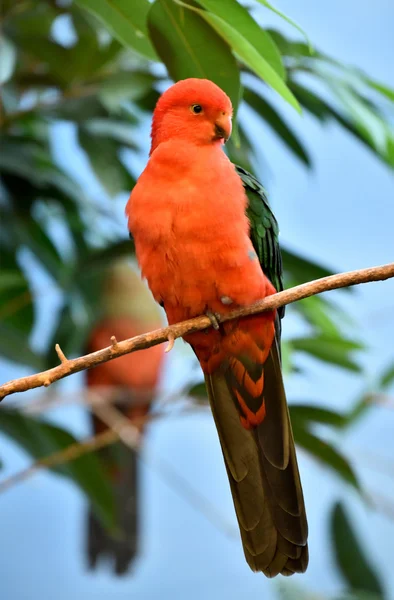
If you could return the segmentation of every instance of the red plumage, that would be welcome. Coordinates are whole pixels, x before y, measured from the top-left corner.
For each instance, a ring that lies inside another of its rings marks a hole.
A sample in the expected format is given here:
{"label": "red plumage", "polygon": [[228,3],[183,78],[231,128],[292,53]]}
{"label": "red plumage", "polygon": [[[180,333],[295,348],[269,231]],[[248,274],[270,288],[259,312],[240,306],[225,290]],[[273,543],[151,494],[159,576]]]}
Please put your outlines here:
{"label": "red plumage", "polygon": [[[202,314],[225,313],[236,307],[245,306],[274,293],[275,289],[263,272],[249,236],[249,223],[245,213],[247,200],[241,180],[222,148],[223,141],[231,134],[231,102],[224,92],[209,80],[189,79],[174,84],[158,101],[152,123],[152,144],[149,162],[133,190],[126,208],[129,228],[134,238],[138,262],[156,300],[164,306],[170,324]],[[275,338],[275,311],[222,324],[218,330],[211,329],[184,336],[194,349],[205,375],[209,397],[220,439],[241,532],[246,559],[253,570],[261,570],[269,576],[304,571],[307,564],[307,527],[301,487],[281,374],[279,352]]]}

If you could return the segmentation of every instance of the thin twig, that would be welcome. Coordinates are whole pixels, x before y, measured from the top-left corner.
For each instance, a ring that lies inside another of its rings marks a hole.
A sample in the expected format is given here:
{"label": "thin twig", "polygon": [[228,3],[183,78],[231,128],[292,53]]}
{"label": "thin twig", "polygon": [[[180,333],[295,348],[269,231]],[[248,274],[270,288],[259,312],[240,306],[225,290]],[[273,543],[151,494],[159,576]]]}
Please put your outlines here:
{"label": "thin twig", "polygon": [[[210,318],[204,315],[126,340],[122,341],[90,354],[63,362],[59,365],[44,372],[10,381],[0,387],[0,400],[9,394],[20,392],[50,384],[69,375],[95,366],[131,352],[147,348],[164,342],[172,338],[175,339],[194,332],[206,329],[212,326]],[[226,321],[279,308],[287,304],[324,292],[353,285],[375,281],[384,280],[394,277],[394,262],[383,266],[370,268],[334,275],[303,284],[270,296],[248,307],[242,307],[220,317],[220,322]]]}
{"label": "thin twig", "polygon": [[2,493],[14,485],[27,479],[43,468],[51,468],[75,460],[81,456],[99,449],[111,444],[118,439],[118,435],[113,429],[108,430],[79,442],[76,442],[65,448],[38,460],[28,467],[7,478],[0,482],[0,493]]}

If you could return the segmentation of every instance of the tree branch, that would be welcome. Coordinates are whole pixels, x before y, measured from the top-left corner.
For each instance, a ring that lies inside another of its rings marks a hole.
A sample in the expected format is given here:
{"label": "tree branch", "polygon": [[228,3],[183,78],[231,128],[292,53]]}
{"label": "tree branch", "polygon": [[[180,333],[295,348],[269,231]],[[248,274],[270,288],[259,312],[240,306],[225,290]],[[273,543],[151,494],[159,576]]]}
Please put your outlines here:
{"label": "tree branch", "polygon": [[[211,327],[211,320],[204,315],[180,323],[144,334],[119,342],[113,339],[111,345],[103,349],[84,356],[69,360],[62,354],[61,349],[57,347],[58,354],[62,361],[59,365],[43,372],[7,382],[0,387],[0,400],[6,396],[17,392],[21,392],[43,386],[47,387],[54,382],[74,373],[88,369],[131,352],[147,348],[168,341],[171,346],[173,340],[188,334]],[[237,309],[219,317],[219,322],[225,322],[234,319],[271,310],[323,292],[368,282],[384,280],[394,277],[394,262],[390,264],[329,276],[288,289],[268,297],[250,306]]]}

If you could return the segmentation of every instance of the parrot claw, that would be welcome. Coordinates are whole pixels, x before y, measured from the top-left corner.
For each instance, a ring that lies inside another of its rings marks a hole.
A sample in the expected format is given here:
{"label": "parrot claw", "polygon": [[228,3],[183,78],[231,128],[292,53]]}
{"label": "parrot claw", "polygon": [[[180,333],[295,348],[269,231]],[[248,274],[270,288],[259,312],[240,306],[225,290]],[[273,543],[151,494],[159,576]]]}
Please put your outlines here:
{"label": "parrot claw", "polygon": [[228,296],[222,296],[221,299],[220,298],[222,304],[227,305],[231,305],[233,302],[232,298],[231,298]]}
{"label": "parrot claw", "polygon": [[165,353],[167,353],[171,351],[174,346],[175,339],[172,335],[168,335],[168,344],[165,349]]}
{"label": "parrot claw", "polygon": [[219,330],[219,326],[220,316],[216,314],[215,315],[212,311],[208,310],[205,314],[209,319],[213,328],[216,330]]}

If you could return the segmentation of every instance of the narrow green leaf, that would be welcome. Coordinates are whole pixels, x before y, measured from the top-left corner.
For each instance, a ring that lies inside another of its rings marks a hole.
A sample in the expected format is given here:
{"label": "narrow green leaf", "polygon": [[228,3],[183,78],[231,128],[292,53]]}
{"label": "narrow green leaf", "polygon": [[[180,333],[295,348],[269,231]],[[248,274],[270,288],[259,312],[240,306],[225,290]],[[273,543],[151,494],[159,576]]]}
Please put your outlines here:
{"label": "narrow green leaf", "polygon": [[370,394],[365,394],[358,400],[356,402],[346,416],[347,425],[351,425],[353,424],[370,410],[373,405],[373,402]]}
{"label": "narrow green leaf", "polygon": [[361,590],[352,590],[354,591],[344,593],[337,596],[332,600],[385,600],[384,596],[377,594],[371,594],[370,592]]}
{"label": "narrow green leaf", "polygon": [[296,350],[307,353],[325,362],[339,366],[351,371],[360,372],[361,368],[349,355],[353,351],[359,350],[363,347],[359,343],[348,340],[344,338],[332,337],[320,334],[315,336],[294,338],[291,341],[292,347]]}
{"label": "narrow green leaf", "polygon": [[350,484],[360,491],[360,486],[353,470],[346,458],[342,455],[329,443],[321,439],[306,429],[302,424],[296,420],[293,424],[294,437],[297,444],[301,446],[316,458],[331,469],[346,482]]}
{"label": "narrow green leaf", "polygon": [[113,140],[100,137],[99,144],[96,137],[92,135],[81,126],[78,133],[78,139],[81,146],[87,155],[91,166],[98,179],[108,194],[112,197],[123,191],[129,192],[134,185],[134,181],[131,175],[122,164],[118,155],[119,145]]}
{"label": "narrow green leaf", "polygon": [[182,7],[171,0],[157,0],[152,4],[148,17],[148,27],[152,41],[158,54],[165,64],[172,79],[176,81],[191,77],[211,79],[228,94],[232,101],[235,114],[239,103],[240,93],[240,77],[236,62],[229,47],[222,39],[204,20],[200,15]]}
{"label": "narrow green leaf", "polygon": [[120,144],[124,145],[132,149],[137,149],[138,147],[134,138],[137,136],[135,127],[125,120],[104,118],[102,119],[93,119],[85,122],[83,127],[86,132],[92,135],[93,138],[98,137],[111,138]]}
{"label": "narrow green leaf", "polygon": [[290,128],[281,116],[267,100],[266,100],[247,87],[244,91],[243,99],[261,116],[289,149],[305,164],[309,167],[311,166],[311,161],[307,151],[296,135]]}
{"label": "narrow green leaf", "polygon": [[[366,102],[364,98],[351,92],[350,97],[347,90],[343,94],[344,88],[337,83],[331,83],[331,89],[340,100],[339,109],[335,108],[314,93],[292,80],[289,85],[303,107],[313,114],[322,122],[329,119],[333,119],[343,128],[353,135],[370,149],[382,160],[391,167],[394,167],[394,137],[389,123],[377,112],[376,107]],[[328,84],[328,79],[320,74],[321,79]]]}
{"label": "narrow green leaf", "polygon": [[206,386],[204,382],[202,382],[192,386],[187,392],[189,396],[195,396],[200,399],[203,398],[207,399],[207,393]]}
{"label": "narrow green leaf", "polygon": [[16,221],[15,226],[15,233],[20,244],[25,245],[31,250],[42,264],[57,282],[61,282],[65,270],[65,266],[59,253],[55,245],[39,222],[27,215],[26,218],[21,218]]}
{"label": "narrow green leaf", "polygon": [[340,428],[347,424],[347,417],[335,411],[308,404],[303,405],[291,404],[289,410],[292,422],[295,420],[306,422],[312,422],[330,425]]}
{"label": "narrow green leaf", "polygon": [[[16,259],[15,252],[0,243],[0,324],[5,325],[15,331],[17,337],[20,333],[25,342],[20,339],[20,342],[25,345],[34,323],[34,313],[32,301],[32,296],[28,280],[27,280]],[[8,339],[5,336],[0,343],[0,352],[7,352]]]}
{"label": "narrow green leaf", "polygon": [[[259,53],[253,45],[235,28],[219,17],[207,11],[201,10],[182,2],[182,5],[202,16],[211,26],[230,46],[243,63],[284,98],[289,104],[299,112],[302,112],[297,100],[283,80],[271,66]],[[180,4],[180,0],[176,1]]]}
{"label": "narrow green leaf", "polygon": [[[114,243],[104,248],[91,250],[90,252],[81,257],[78,265],[78,269],[74,276],[74,281],[78,290],[83,296],[85,302],[94,304],[94,308],[98,308],[97,297],[100,293],[99,287],[102,275],[111,264],[118,259],[125,257],[129,258],[133,256],[134,252],[134,243],[129,239],[125,239]],[[93,313],[91,305],[88,312]]]}
{"label": "narrow green leaf", "polygon": [[102,84],[99,91],[99,96],[104,105],[111,111],[118,109],[121,104],[126,101],[132,102],[137,101],[144,97],[151,88],[156,78],[148,73],[140,72],[122,71],[124,72],[118,72],[106,78]]}
{"label": "narrow green leaf", "polygon": [[[340,324],[343,319],[343,312],[335,307],[324,298],[324,299],[318,296],[313,296],[293,305],[293,309],[301,315],[314,329],[318,333],[324,334],[325,336],[341,338],[343,337],[340,329]],[[342,317],[338,324],[336,321],[340,317]],[[286,282],[288,282],[288,278],[286,278]]]}
{"label": "narrow green leaf", "polygon": [[235,144],[233,137],[225,144],[225,150],[231,162],[242,167],[248,172],[253,173],[253,168],[252,164],[253,156],[253,149],[250,140],[243,127],[240,125],[238,129],[239,137],[239,145]]}
{"label": "narrow green leaf", "polygon": [[302,107],[304,108],[314,116],[322,123],[331,118],[332,117],[331,110],[328,104],[316,94],[303,86],[293,81],[289,81],[288,84],[299,101]]}
{"label": "narrow green leaf", "polygon": [[381,387],[384,389],[389,387],[393,382],[394,384],[394,363],[391,365],[385,370],[380,379]]}
{"label": "narrow green leaf", "polygon": [[44,368],[51,368],[58,363],[58,357],[54,347],[58,343],[67,357],[83,354],[84,350],[83,346],[96,315],[94,311],[95,306],[99,304],[95,293],[95,289],[91,287],[90,290],[92,302],[92,306],[90,311],[86,305],[77,293],[68,293],[64,304],[57,314],[57,321],[48,344],[47,350],[44,358],[45,362]]}
{"label": "narrow green leaf", "polygon": [[317,263],[292,251],[282,248],[282,255],[284,270],[289,272],[291,278],[295,285],[296,285],[324,277],[334,274],[332,271]]}
{"label": "narrow green leaf", "polygon": [[7,81],[11,78],[14,71],[16,60],[16,52],[14,47],[12,43],[3,36],[0,35],[0,85],[4,84]]}
{"label": "narrow green leaf", "polygon": [[365,554],[343,505],[339,502],[335,504],[331,514],[331,532],[335,559],[343,577],[350,588],[356,592],[359,591],[375,594],[383,599],[383,589],[378,576]]}
{"label": "narrow green leaf", "polygon": [[[65,430],[49,423],[23,414],[16,410],[2,408],[0,416],[0,430],[20,446],[35,460],[39,459],[66,448],[77,441],[75,437]],[[110,528],[115,525],[115,514],[113,493],[101,463],[93,452],[82,456],[73,461],[54,467],[53,471],[69,478],[76,483],[89,499],[99,518]]]}
{"label": "narrow green leaf", "polygon": [[265,29],[261,28],[246,9],[235,0],[227,0],[224,2],[221,0],[197,0],[199,5],[226,22],[232,27],[236,29],[244,38],[248,40],[265,61],[267,61],[270,65],[282,79],[286,79],[286,72],[283,66],[281,56],[275,44],[270,36]]}
{"label": "narrow green leaf", "polygon": [[[36,371],[40,371],[43,363],[42,357],[32,350],[29,345],[27,335],[14,326],[9,325],[5,322],[0,320],[0,355],[5,358],[16,363],[28,366],[32,368]],[[30,306],[24,308],[23,316],[26,311],[30,311]]]}
{"label": "narrow green leaf", "polygon": [[313,47],[311,43],[309,38],[304,30],[293,20],[282,12],[277,9],[270,3],[266,0],[256,0],[267,8],[279,16],[291,25],[300,32],[305,39],[307,43],[310,55],[313,53]]}
{"label": "narrow green leaf", "polygon": [[131,48],[147,58],[154,60],[156,59],[156,55],[148,37],[146,27],[146,21],[148,12],[151,4],[146,0],[131,1],[129,0],[76,0],[76,3],[96,16],[113,35],[124,45]]}
{"label": "narrow green leaf", "polygon": [[394,89],[387,86],[367,76],[363,76],[364,80],[368,85],[391,101],[394,102]]}

